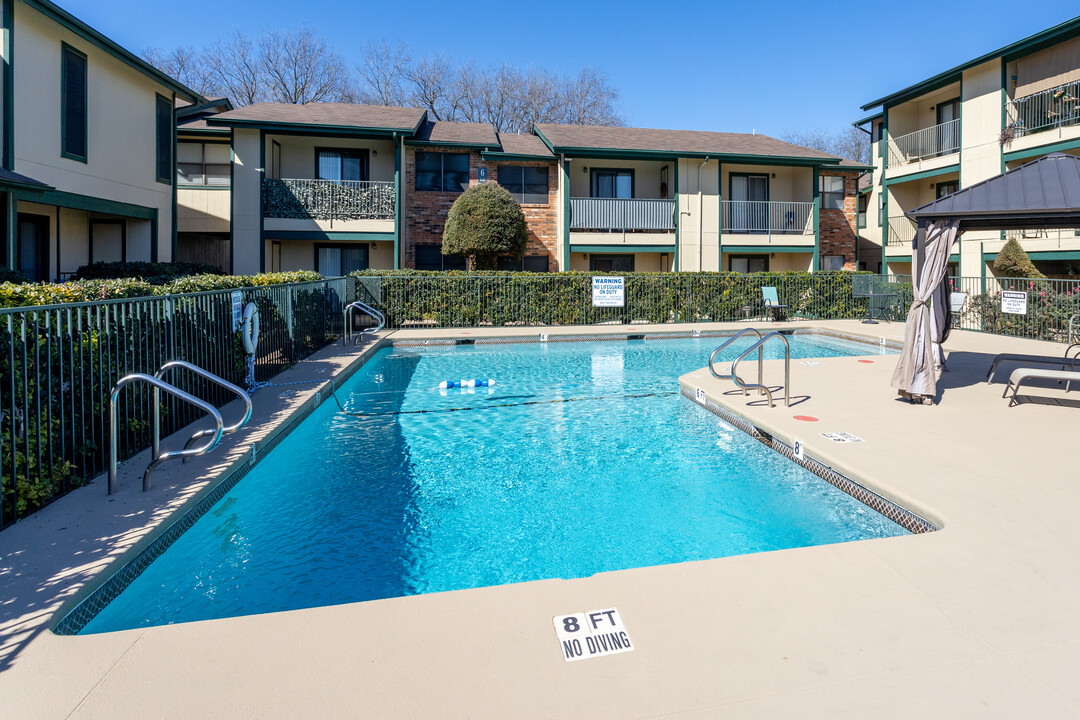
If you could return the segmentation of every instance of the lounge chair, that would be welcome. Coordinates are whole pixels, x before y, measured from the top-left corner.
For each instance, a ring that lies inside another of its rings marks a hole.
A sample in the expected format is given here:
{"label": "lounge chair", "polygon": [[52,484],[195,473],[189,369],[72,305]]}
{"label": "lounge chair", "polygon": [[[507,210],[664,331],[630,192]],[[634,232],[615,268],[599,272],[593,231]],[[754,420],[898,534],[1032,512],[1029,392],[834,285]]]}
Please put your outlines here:
{"label": "lounge chair", "polygon": [[1077,363],[1080,357],[1044,356],[1006,353],[995,356],[987,375],[987,384],[992,384],[1000,363],[1021,363],[1025,365],[1044,365],[1057,366],[1059,372],[1064,371],[1077,371]]}
{"label": "lounge chair", "polygon": [[964,292],[951,292],[949,298],[949,308],[953,325],[959,328],[963,307],[967,300],[968,294]]}
{"label": "lounge chair", "polygon": [[786,310],[789,306],[780,303],[776,287],[769,287],[763,286],[761,288],[763,299],[764,316],[767,320],[771,314],[774,319],[779,319],[779,310]]}
{"label": "lounge chair", "polygon": [[1021,367],[1013,371],[1002,397],[1006,397],[1011,387],[1013,392],[1009,405],[1010,407],[1016,404],[1018,391],[1024,382],[1031,379],[1048,379],[1066,383],[1066,393],[1070,390],[1072,381],[1080,381],[1080,371],[1070,371]]}

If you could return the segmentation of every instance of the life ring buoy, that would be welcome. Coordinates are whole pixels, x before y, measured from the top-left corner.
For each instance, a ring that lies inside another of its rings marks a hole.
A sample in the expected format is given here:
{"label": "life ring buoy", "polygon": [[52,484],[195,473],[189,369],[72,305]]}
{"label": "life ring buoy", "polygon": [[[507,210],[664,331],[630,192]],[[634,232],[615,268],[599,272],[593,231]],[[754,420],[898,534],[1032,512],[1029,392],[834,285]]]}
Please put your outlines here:
{"label": "life ring buoy", "polygon": [[245,352],[254,357],[259,339],[259,314],[257,306],[253,303],[248,303],[244,310],[241,328],[241,338]]}

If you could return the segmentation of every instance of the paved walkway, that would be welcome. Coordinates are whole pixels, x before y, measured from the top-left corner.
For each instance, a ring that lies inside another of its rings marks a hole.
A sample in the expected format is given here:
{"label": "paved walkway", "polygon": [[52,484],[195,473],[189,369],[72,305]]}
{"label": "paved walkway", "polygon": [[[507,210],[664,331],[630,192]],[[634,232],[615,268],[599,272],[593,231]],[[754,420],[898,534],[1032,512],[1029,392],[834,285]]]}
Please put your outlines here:
{"label": "paved walkway", "polygon": [[[119,494],[106,500],[102,479],[73,493],[0,534],[0,716],[45,718],[228,717],[787,717],[814,718],[963,717],[1080,717],[1080,572],[1080,524],[1073,519],[1079,495],[1073,458],[1080,421],[1080,393],[1033,387],[1026,402],[1009,409],[1000,386],[980,382],[996,352],[1060,354],[1063,346],[958,331],[948,341],[950,371],[942,375],[940,403],[933,407],[901,403],[889,386],[892,358],[826,358],[818,366],[792,365],[792,384],[798,405],[769,409],[698,370],[680,380],[784,440],[800,439],[809,453],[940,524],[939,532],[607,573],[579,580],[553,580],[87,636],[60,637],[44,629],[61,603],[85,589],[113,559],[137,546],[173,511],[309,401],[314,388],[286,396],[265,390],[256,395],[253,425],[208,464],[161,469],[151,493],[139,493],[140,462],[126,463]],[[635,652],[565,664],[551,624],[553,615],[617,606],[636,647]],[[324,380],[355,361],[356,351],[324,350],[277,380]],[[902,324],[802,323],[899,339]],[[538,333],[537,327],[508,330],[400,331],[395,337]],[[553,334],[652,332],[655,326],[548,329]],[[835,444],[823,432],[851,432],[863,442]],[[783,377],[777,361],[767,362],[766,381]]]}

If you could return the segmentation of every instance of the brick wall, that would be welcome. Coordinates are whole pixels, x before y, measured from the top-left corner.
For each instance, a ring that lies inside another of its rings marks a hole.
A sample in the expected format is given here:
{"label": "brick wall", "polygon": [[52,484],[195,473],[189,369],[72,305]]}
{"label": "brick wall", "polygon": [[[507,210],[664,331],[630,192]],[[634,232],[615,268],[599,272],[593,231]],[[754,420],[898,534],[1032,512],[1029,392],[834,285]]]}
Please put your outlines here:
{"label": "brick wall", "polygon": [[820,254],[822,258],[827,255],[842,255],[844,259],[844,270],[857,270],[856,254],[857,242],[857,218],[858,206],[857,189],[859,172],[852,172],[822,171],[821,176],[844,176],[844,210],[821,209],[819,222],[820,238]]}
{"label": "brick wall", "polygon": [[[404,211],[405,236],[403,240],[403,268],[415,268],[415,246],[427,244],[441,245],[444,226],[447,213],[460,193],[415,191],[415,151],[462,152],[461,148],[447,147],[418,147],[406,145],[404,179],[406,201]],[[484,161],[478,151],[470,151],[470,185],[478,184],[478,170],[482,167],[487,168],[488,182],[497,182],[497,165],[548,166],[549,188],[548,203],[541,205],[522,205],[528,232],[526,256],[548,256],[549,271],[558,271],[557,252],[558,220],[558,175],[556,161],[506,161],[492,162]]]}

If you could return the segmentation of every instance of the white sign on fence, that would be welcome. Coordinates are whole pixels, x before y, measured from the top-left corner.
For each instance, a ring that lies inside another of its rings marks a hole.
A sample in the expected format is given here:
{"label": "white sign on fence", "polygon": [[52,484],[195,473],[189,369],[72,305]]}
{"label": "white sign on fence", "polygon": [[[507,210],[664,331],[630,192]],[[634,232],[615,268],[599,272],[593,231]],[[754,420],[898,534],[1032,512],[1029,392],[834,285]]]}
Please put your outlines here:
{"label": "white sign on fence", "polygon": [[239,331],[242,320],[242,299],[243,295],[241,291],[233,291],[231,295],[232,321],[233,321],[234,331]]}
{"label": "white sign on fence", "polygon": [[1001,292],[1001,310],[1003,313],[1025,315],[1027,314],[1028,296],[1027,292],[1007,291]]}
{"label": "white sign on fence", "polygon": [[614,277],[598,276],[592,278],[592,303],[594,307],[623,307],[625,303],[625,286],[623,277]]}

